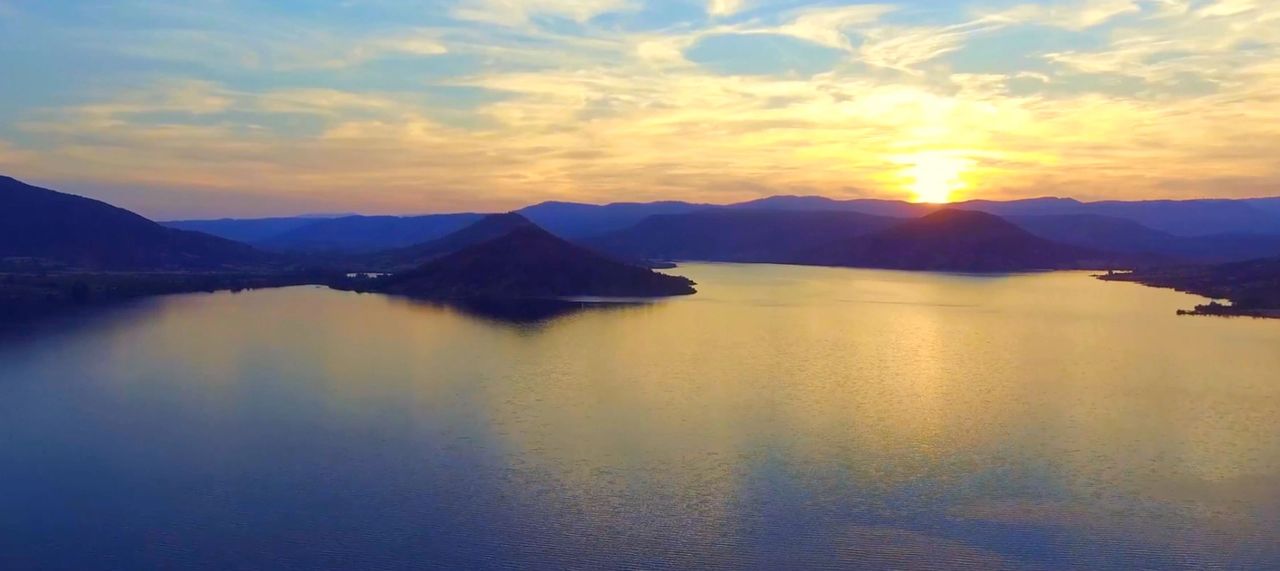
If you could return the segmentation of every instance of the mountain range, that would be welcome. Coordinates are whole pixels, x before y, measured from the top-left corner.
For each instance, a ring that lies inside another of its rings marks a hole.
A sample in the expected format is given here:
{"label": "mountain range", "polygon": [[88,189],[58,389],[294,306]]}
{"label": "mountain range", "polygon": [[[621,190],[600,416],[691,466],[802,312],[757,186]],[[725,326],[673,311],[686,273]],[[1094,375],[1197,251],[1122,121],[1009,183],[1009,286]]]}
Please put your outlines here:
{"label": "mountain range", "polygon": [[[1230,200],[1222,199],[1121,201],[1084,202],[1068,198],[1045,197],[1005,201],[973,200],[944,205],[946,208],[981,211],[1003,217],[1059,215],[1092,215],[1131,220],[1151,229],[1178,236],[1202,236],[1220,234],[1280,234],[1280,199],[1272,198]],[[777,196],[728,206],[732,208],[764,208],[778,210],[848,210],[885,216],[917,217],[938,209],[939,205],[911,203],[893,200],[867,199],[838,200],[812,196]]]}
{"label": "mountain range", "polygon": [[[879,229],[893,219],[912,219],[939,210],[942,206],[873,199],[838,200],[809,196],[778,196],[729,205],[713,205],[682,202],[622,203],[599,205],[558,202],[541,203],[515,211],[562,238],[637,258],[732,261],[788,261],[793,253],[815,245],[824,232],[807,232],[807,223],[838,237]],[[1238,261],[1280,254],[1280,199],[1101,202],[1090,203],[1057,197],[1002,202],[977,200],[945,206],[949,209],[971,210],[999,215],[1037,237],[1078,247],[1125,255],[1152,263],[1188,262],[1207,263]],[[275,235],[254,234],[251,244],[270,251],[362,254],[421,245],[481,219],[478,213],[400,217],[346,217],[327,220],[305,219]],[[230,238],[281,223],[281,219],[190,221],[172,223],[181,228],[200,228]],[[869,218],[855,219],[855,214],[881,218],[879,227]]]}
{"label": "mountain range", "polygon": [[[965,272],[1001,272],[1072,268],[1135,268],[1147,272],[1177,267],[1227,269],[1186,274],[1229,280],[1241,278],[1227,266],[1205,265],[1280,258],[1280,199],[1119,202],[1086,203],[1068,199],[1050,198],[1003,202],[973,201],[943,207],[886,200],[835,200],[819,197],[780,196],[723,206],[676,202],[608,204],[542,203],[508,214],[489,215],[470,213],[414,216],[344,216],[174,222],[168,227],[106,203],[0,178],[0,268],[96,271],[278,271],[282,268],[302,268],[284,282],[293,283],[303,275],[336,275],[344,271],[379,271],[393,275],[359,287],[433,298],[483,297],[510,298],[574,295],[673,295],[692,291],[687,280],[653,272],[637,261],[690,260],[781,263]],[[1274,264],[1249,261],[1252,281],[1263,284]]]}

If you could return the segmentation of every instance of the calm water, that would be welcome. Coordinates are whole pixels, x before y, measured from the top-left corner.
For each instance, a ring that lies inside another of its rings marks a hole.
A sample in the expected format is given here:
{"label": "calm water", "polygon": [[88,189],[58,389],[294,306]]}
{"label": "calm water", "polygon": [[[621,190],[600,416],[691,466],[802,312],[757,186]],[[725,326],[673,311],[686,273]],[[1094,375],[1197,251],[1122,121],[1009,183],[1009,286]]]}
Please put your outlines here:
{"label": "calm water", "polygon": [[307,288],[169,297],[104,311],[0,340],[0,569],[265,569],[550,568],[1259,569],[1280,567],[1280,322],[1175,317],[1197,299],[1173,292],[1096,281],[1078,273],[983,277],[774,266],[688,265],[678,270],[701,283],[701,294],[648,306],[522,316],[519,321],[381,297]]}

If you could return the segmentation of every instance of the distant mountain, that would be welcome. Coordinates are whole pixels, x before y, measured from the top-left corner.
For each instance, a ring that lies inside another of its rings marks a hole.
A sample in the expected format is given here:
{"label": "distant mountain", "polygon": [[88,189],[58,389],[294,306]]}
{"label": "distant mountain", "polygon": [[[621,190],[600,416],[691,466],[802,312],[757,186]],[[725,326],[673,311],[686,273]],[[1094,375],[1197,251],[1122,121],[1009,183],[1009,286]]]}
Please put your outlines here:
{"label": "distant mountain", "polygon": [[902,218],[915,218],[947,208],[984,211],[1001,216],[1059,214],[1081,212],[1083,204],[1073,199],[1048,197],[1005,201],[976,200],[944,205],[906,202],[899,200],[873,199],[854,199],[840,200],[817,196],[784,196],[771,197],[730,205],[731,208],[790,210],[827,210],[850,211],[882,216]]}
{"label": "distant mountain", "polygon": [[580,241],[584,245],[622,258],[642,260],[697,260],[735,262],[786,262],[794,260],[797,255],[834,241],[851,238],[891,227],[902,220],[852,212],[828,211],[730,209],[702,209],[691,213],[652,216],[627,229]]}
{"label": "distant mountain", "polygon": [[725,208],[753,210],[829,211],[857,212],[872,215],[899,218],[913,218],[925,215],[938,209],[937,205],[911,203],[897,200],[873,199],[855,199],[841,200],[818,196],[778,195],[729,205]]}
{"label": "distant mountain", "polygon": [[660,274],[647,269],[618,262],[572,244],[532,224],[519,226],[501,237],[468,247],[425,264],[419,268],[379,280],[373,288],[377,291],[433,299],[542,299],[575,296],[625,297],[650,297],[693,294],[692,282],[684,278]]}
{"label": "distant mountain", "polygon": [[709,205],[680,202],[624,203],[599,205],[563,202],[543,202],[516,211],[541,227],[561,237],[572,239],[594,236],[629,227],[650,216],[656,215],[685,213],[710,207]]}
{"label": "distant mountain", "polygon": [[946,205],[947,208],[957,208],[985,212],[1003,217],[1024,216],[1036,216],[1082,214],[1088,213],[1086,204],[1074,199],[1057,197],[1039,197],[1035,198],[1000,201],[977,199]]}
{"label": "distant mountain", "polygon": [[982,211],[1002,216],[1063,215],[1093,215],[1130,220],[1152,229],[1178,236],[1203,236],[1219,234],[1280,234],[1280,212],[1273,212],[1244,200],[1180,200],[1078,202],[1071,199],[1047,198],[1041,199],[1002,201],[975,200],[949,205],[956,208]]}
{"label": "distant mountain", "polygon": [[487,215],[472,224],[445,236],[416,245],[375,253],[367,256],[364,266],[377,271],[396,271],[417,267],[432,260],[468,247],[501,237],[517,229],[534,225],[530,221],[517,213]]}
{"label": "distant mountain", "polygon": [[863,236],[835,242],[803,256],[800,261],[810,264],[894,269],[970,272],[995,272],[1079,268],[1104,259],[1105,255],[1087,249],[1061,244],[1040,238],[997,216],[983,212],[954,209],[946,209],[915,219],[909,220],[891,228]]}
{"label": "distant mountain", "polygon": [[[841,209],[823,210],[786,209],[831,205],[831,200],[815,197],[776,197],[753,204],[783,206],[782,210],[761,210],[742,207],[710,208],[683,214],[651,216],[630,228],[577,241],[585,246],[623,258],[641,260],[695,260],[737,262],[794,262],[823,245],[857,237],[894,226],[904,219],[869,215]],[[1177,262],[1228,262],[1280,255],[1280,235],[1255,235],[1243,234],[1185,237],[1155,230],[1128,219],[1088,214],[1062,215],[1020,215],[1005,219],[1037,237],[1064,245],[1117,254],[1127,262],[1148,265]],[[1062,204],[1056,199],[1021,201],[1009,210],[1034,213],[1047,205]],[[931,205],[925,213],[937,210]]]}
{"label": "distant mountain", "polygon": [[0,259],[22,258],[82,269],[211,269],[262,263],[270,258],[247,245],[205,234],[165,227],[132,212],[99,201],[29,185],[8,177],[0,177]]}
{"label": "distant mountain", "polygon": [[442,237],[465,227],[481,219],[483,214],[464,213],[415,216],[353,216],[317,221],[254,243],[258,246],[272,251],[346,254],[365,253],[410,246]]}
{"label": "distant mountain", "polygon": [[1280,214],[1280,197],[1273,198],[1266,198],[1248,199],[1247,202],[1252,206],[1258,209]]}
{"label": "distant mountain", "polygon": [[260,218],[256,219],[236,219],[230,218],[206,220],[184,220],[164,221],[159,223],[167,227],[200,232],[240,242],[253,243],[264,241],[284,233],[319,222],[328,217],[318,216],[299,216],[295,217]]}
{"label": "distant mountain", "polygon": [[[547,201],[516,211],[555,234],[574,241],[589,241],[633,227],[649,217],[724,211],[851,212],[885,217],[916,218],[947,208],[986,212],[1012,220],[1040,237],[1073,245],[1121,252],[1205,261],[1239,260],[1273,253],[1274,236],[1280,236],[1280,199],[1081,202],[1075,199],[1050,197],[1006,201],[976,200],[946,205],[910,203],[898,200],[870,199],[839,200],[818,196],[775,196],[729,205],[714,205],[683,202],[617,203],[602,205]],[[191,220],[166,223],[177,228],[205,231],[274,251],[325,255],[329,260],[415,245],[441,238],[481,219],[482,214],[444,214],[421,216],[345,216],[329,219],[311,217],[235,220]],[[699,259],[746,259],[714,252],[700,252]],[[676,251],[651,253],[672,257],[689,255]],[[1197,242],[1173,240],[1169,238],[1213,238]],[[1031,224],[1031,217],[1044,217],[1039,224]],[[1068,226],[1075,221],[1085,226],[1077,228]],[[1125,226],[1121,220],[1141,226]]]}
{"label": "distant mountain", "polygon": [[1221,262],[1240,261],[1280,255],[1280,235],[1256,234],[1224,234],[1192,237],[1178,236],[1152,229],[1131,220],[1106,216],[1083,214],[1077,215],[1024,216],[1008,218],[1011,222],[1040,237],[1065,244],[1112,252],[1131,254],[1147,254],[1170,261]]}

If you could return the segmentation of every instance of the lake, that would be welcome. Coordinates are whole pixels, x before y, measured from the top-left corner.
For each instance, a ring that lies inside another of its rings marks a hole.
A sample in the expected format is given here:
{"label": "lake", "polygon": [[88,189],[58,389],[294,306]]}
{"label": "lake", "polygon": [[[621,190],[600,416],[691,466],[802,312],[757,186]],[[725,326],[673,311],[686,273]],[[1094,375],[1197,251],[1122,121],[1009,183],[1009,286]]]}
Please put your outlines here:
{"label": "lake", "polygon": [[406,569],[433,568],[665,569],[674,568],[779,569],[1243,569],[1280,568],[1280,321],[1177,317],[1196,297],[1067,272],[992,277],[761,265],[689,264],[672,271],[699,281],[699,295],[650,304],[510,313],[506,308],[452,308],[312,287],[163,297],[59,318],[0,339],[0,569]]}

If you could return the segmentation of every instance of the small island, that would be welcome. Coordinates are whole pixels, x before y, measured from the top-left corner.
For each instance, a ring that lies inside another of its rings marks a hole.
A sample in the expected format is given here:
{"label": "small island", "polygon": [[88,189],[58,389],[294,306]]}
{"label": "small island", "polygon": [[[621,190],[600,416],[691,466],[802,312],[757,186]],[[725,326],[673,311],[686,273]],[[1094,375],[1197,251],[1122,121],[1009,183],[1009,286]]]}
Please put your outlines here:
{"label": "small island", "polygon": [[[511,226],[508,232],[496,238],[471,245],[428,262],[415,269],[376,279],[355,281],[348,289],[386,293],[431,300],[478,300],[559,299],[575,297],[648,298],[695,294],[694,283],[686,278],[659,273],[647,268],[615,260],[570,243],[521,218],[523,222]],[[508,213],[507,218],[520,216]]]}

